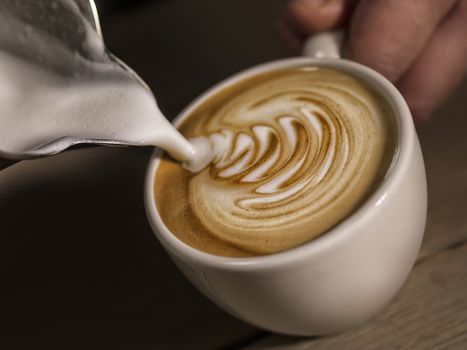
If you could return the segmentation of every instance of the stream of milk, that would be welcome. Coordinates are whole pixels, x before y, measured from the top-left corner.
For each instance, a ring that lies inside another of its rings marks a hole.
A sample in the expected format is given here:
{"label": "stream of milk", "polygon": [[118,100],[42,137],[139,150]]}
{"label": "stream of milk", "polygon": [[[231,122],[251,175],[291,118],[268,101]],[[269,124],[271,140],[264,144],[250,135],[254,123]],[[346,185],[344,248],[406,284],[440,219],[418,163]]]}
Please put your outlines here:
{"label": "stream of milk", "polygon": [[[164,149],[177,159],[183,161],[194,159],[196,151],[192,145],[168,122],[159,109],[152,93],[138,77],[105,49],[102,39],[81,14],[79,6],[71,0],[29,2],[29,11],[23,11],[18,1],[3,0],[0,4],[0,157],[16,152],[26,152],[61,137],[67,136],[90,139],[109,139],[133,145],[154,145]],[[77,23],[59,23],[67,17],[74,19]]]}

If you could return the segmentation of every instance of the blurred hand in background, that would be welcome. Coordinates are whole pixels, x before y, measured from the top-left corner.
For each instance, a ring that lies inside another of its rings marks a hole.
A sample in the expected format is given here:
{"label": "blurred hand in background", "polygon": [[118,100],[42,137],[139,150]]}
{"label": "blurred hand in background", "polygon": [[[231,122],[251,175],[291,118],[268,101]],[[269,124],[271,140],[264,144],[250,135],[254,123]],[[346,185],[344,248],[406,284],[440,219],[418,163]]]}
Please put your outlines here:
{"label": "blurred hand in background", "polygon": [[448,96],[462,80],[467,70],[467,0],[292,0],[288,5],[279,26],[279,35],[293,54],[299,54],[304,40],[315,33],[344,27],[348,31],[344,56],[373,68],[382,74],[397,86],[407,101],[415,119],[419,121],[428,119],[432,113]]}

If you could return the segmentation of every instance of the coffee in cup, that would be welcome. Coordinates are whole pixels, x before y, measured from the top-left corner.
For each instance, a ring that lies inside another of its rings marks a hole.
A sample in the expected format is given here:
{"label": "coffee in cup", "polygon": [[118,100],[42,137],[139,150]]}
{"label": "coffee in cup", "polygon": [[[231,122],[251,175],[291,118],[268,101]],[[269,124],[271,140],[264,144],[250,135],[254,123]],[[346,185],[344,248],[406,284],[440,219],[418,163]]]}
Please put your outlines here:
{"label": "coffee in cup", "polygon": [[191,111],[179,128],[182,134],[196,142],[200,140],[209,144],[212,151],[209,164],[193,174],[168,157],[162,159],[156,173],[154,187],[157,209],[165,225],[177,238],[196,249],[215,255],[234,257],[254,256],[275,253],[298,246],[324,234],[354,212],[372,193],[384,178],[396,153],[396,125],[393,113],[386,100],[362,80],[337,69],[309,66],[302,66],[259,73],[224,87]]}

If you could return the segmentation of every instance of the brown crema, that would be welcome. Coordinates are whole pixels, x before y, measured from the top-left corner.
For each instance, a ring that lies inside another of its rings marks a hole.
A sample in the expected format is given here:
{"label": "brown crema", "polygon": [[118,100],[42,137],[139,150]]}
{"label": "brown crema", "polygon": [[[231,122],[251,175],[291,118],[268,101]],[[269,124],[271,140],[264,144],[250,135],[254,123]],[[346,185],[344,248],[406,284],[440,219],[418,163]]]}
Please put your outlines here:
{"label": "brown crema", "polygon": [[185,118],[179,129],[188,138],[201,138],[212,147],[212,160],[207,167],[195,174],[189,172],[176,162],[166,157],[161,160],[155,179],[155,196],[157,208],[165,225],[180,240],[197,249],[215,255],[241,257],[275,253],[303,244],[326,232],[352,213],[368,198],[383,179],[395,154],[397,136],[394,117],[386,101],[362,81],[346,73],[334,69],[310,67],[284,69],[256,75],[219,90],[201,103]]}

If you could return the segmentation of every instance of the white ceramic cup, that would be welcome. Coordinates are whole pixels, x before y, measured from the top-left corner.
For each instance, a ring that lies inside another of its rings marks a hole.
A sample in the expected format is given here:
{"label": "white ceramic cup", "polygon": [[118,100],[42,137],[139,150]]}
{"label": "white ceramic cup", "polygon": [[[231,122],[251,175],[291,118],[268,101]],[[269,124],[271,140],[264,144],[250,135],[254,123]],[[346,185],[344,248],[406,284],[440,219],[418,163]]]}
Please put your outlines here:
{"label": "white ceramic cup", "polygon": [[389,103],[397,120],[398,134],[396,155],[386,177],[372,195],[352,214],[328,232],[317,238],[298,247],[270,255],[247,258],[232,258],[211,255],[190,247],[173,235],[163,223],[156,208],[154,194],[154,180],[161,153],[156,151],[150,161],[146,177],[145,198],[147,214],[156,236],[179,268],[194,285],[216,304],[241,320],[271,331],[295,335],[320,335],[341,332],[362,323],[375,315],[389,302],[404,283],[416,259],[425,229],[427,201],[426,177],[421,150],[408,106],[396,88],[385,78],[378,73],[362,65],[338,57],[339,49],[338,38],[331,34],[322,34],[308,42],[304,49],[311,57],[286,59],[260,65],[240,73],[216,85],[194,101],[175,120],[176,125],[180,124],[196,107],[217,92],[250,76],[279,69],[306,65],[335,68],[351,74],[366,82],[382,95]]}

